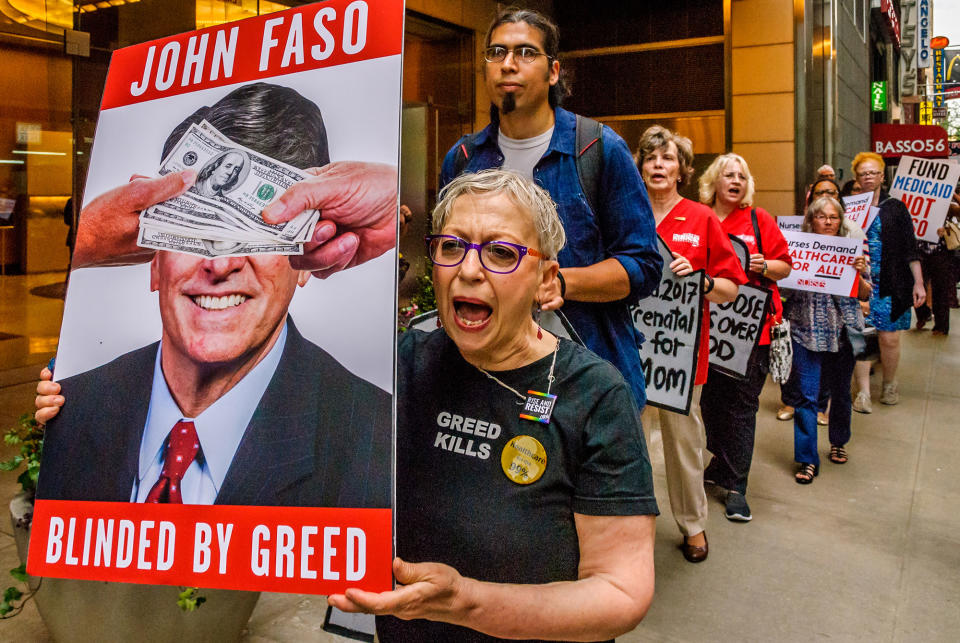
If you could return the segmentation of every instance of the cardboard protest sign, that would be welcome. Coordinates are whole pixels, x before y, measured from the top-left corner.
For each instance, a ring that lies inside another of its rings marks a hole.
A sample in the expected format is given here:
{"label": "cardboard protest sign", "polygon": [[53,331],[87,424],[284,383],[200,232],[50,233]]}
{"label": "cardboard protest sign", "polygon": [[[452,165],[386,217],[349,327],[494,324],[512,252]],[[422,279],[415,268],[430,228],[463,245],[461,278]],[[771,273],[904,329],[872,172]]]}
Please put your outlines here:
{"label": "cardboard protest sign", "polygon": [[868,192],[841,198],[845,209],[843,214],[848,219],[866,231],[872,221],[872,217],[870,215],[873,192]]}
{"label": "cardboard protest sign", "polygon": [[745,376],[750,355],[759,341],[765,313],[768,307],[771,294],[769,290],[749,284],[741,284],[735,301],[722,304],[712,303],[710,309],[710,348],[709,359],[710,367],[731,376],[738,377]]}
{"label": "cardboard protest sign", "polygon": [[[36,576],[321,594],[357,587],[375,591],[391,589],[393,390],[396,308],[396,236],[389,232],[396,227],[403,20],[402,1],[333,0],[128,47],[113,53],[90,162],[55,372],[68,401],[46,432],[27,569]],[[320,255],[350,247],[337,272]]]}
{"label": "cardboard protest sign", "polygon": [[778,216],[776,219],[779,229],[784,232],[789,231],[800,231],[801,229],[804,217],[802,216]]}
{"label": "cardboard protest sign", "polygon": [[679,277],[668,266],[674,258],[665,242],[658,237],[658,245],[664,262],[661,280],[655,292],[630,308],[634,325],[646,338],[639,350],[645,378],[648,404],[683,414],[689,413],[696,372],[703,304],[703,270]]}
{"label": "cardboard protest sign", "polygon": [[896,175],[890,189],[890,196],[902,200],[910,212],[916,237],[920,240],[936,243],[939,238],[936,231],[942,227],[947,215],[951,198],[960,176],[960,163],[946,159],[925,159],[909,156],[903,156],[899,163]]}
{"label": "cardboard protest sign", "polygon": [[855,259],[862,255],[864,241],[857,239],[791,231],[783,232],[788,244],[793,266],[792,273],[778,282],[780,287],[798,290],[804,290],[844,296],[855,296],[856,292],[858,274],[853,265]]}

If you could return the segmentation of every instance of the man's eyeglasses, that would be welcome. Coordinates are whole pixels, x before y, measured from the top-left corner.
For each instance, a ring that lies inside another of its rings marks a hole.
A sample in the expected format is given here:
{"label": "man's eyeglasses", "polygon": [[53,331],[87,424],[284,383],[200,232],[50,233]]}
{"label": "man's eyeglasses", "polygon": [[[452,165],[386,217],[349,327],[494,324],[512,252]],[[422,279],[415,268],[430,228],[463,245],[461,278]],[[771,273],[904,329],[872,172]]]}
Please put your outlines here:
{"label": "man's eyeglasses", "polygon": [[475,249],[478,253],[481,265],[490,272],[501,274],[508,274],[514,272],[518,267],[523,257],[528,254],[542,259],[547,257],[543,254],[528,247],[504,241],[489,241],[479,244],[471,243],[458,237],[450,235],[427,235],[425,239],[428,256],[435,265],[446,267],[453,267],[462,263],[470,249]]}
{"label": "man's eyeglasses", "polygon": [[881,176],[883,173],[880,171],[865,171],[863,172],[858,172],[856,177],[874,177]]}
{"label": "man's eyeglasses", "polygon": [[499,63],[504,61],[509,53],[513,53],[514,59],[522,63],[527,64],[533,63],[539,56],[546,56],[549,60],[551,57],[531,46],[521,46],[511,49],[499,45],[495,45],[486,48],[484,51],[484,57],[487,62],[494,63]]}
{"label": "man's eyeglasses", "polygon": [[822,196],[827,195],[836,197],[840,193],[835,189],[824,189],[822,190],[818,190],[813,192],[814,196]]}

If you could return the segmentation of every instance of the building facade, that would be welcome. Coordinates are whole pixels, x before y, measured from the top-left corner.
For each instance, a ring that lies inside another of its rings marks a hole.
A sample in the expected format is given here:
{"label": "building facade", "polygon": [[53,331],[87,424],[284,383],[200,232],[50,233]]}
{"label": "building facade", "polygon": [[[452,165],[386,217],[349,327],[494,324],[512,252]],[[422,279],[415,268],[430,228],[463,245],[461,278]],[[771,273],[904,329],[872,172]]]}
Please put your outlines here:
{"label": "building facade", "polygon": [[[869,0],[683,0],[623,3],[617,0],[539,0],[522,3],[552,16],[561,27],[562,64],[571,72],[573,92],[565,105],[614,127],[634,148],[644,128],[658,122],[689,136],[694,142],[698,171],[725,150],[745,156],[757,180],[757,204],[778,215],[797,214],[813,171],[824,162],[846,169],[854,153],[868,148],[871,118],[891,121],[903,117],[903,103],[896,91],[888,113],[870,117],[870,82],[882,76],[896,86],[894,58],[899,55],[878,7],[871,9]],[[80,202],[105,74],[113,49],[156,38],[303,4],[296,0],[194,0],[171,2],[160,0],[20,0],[0,5],[0,55],[6,63],[0,71],[0,265],[12,272],[42,272],[67,268],[68,197]],[[401,199],[416,213],[427,213],[436,199],[436,181],[443,154],[461,135],[487,123],[488,105],[482,78],[483,34],[498,4],[492,0],[408,0],[404,61]],[[416,257],[427,217],[420,216],[404,243],[403,254]]]}

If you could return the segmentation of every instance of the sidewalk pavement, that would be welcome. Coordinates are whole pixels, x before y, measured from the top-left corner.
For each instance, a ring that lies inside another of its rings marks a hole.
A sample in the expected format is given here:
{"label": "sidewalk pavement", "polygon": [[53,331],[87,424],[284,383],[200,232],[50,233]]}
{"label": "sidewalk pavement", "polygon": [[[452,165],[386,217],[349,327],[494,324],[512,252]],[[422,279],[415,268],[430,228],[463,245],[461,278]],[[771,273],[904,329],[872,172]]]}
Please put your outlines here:
{"label": "sidewalk pavement", "polygon": [[[653,605],[641,626],[618,641],[872,641],[957,641],[960,628],[960,434],[960,314],[953,312],[955,334],[947,338],[931,336],[928,330],[904,332],[900,371],[901,403],[893,407],[879,404],[879,374],[873,378],[874,414],[854,414],[849,464],[833,465],[826,458],[826,428],[821,429],[821,474],[811,486],[793,483],[792,423],[775,420],[779,388],[768,382],[762,397],[753,467],[747,496],[755,517],[751,523],[733,523],[724,519],[722,501],[711,499],[708,532],[711,551],[708,560],[695,566],[685,561],[676,547],[680,540],[666,495],[659,430],[647,428],[662,516],[658,519],[656,557],[657,587]],[[345,641],[320,630],[326,605],[322,597],[264,593],[250,621],[245,642]],[[35,375],[40,365],[0,372],[0,427],[9,427],[21,412],[31,408]],[[51,641],[32,603],[18,618],[0,622],[0,640]],[[6,519],[0,522],[0,571],[18,565]],[[0,498],[11,498],[15,491],[13,476],[0,474]],[[4,460],[12,450],[2,445],[0,455]]]}

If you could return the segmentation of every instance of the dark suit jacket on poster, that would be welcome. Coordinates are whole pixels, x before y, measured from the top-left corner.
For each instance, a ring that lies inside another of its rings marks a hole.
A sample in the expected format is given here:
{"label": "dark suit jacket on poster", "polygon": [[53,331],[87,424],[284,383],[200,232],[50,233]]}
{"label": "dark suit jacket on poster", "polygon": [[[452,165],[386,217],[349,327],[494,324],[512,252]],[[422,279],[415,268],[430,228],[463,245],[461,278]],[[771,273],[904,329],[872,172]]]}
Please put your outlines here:
{"label": "dark suit jacket on poster", "polygon": [[[305,339],[289,319],[287,341],[275,372],[245,432],[215,502],[219,505],[248,505],[387,508],[391,505],[391,454],[392,432],[390,395],[348,371],[329,354]],[[61,381],[67,403],[46,429],[42,468],[36,497],[43,499],[129,502],[138,467],[140,444],[146,420],[158,343],[127,353],[105,365]]]}

